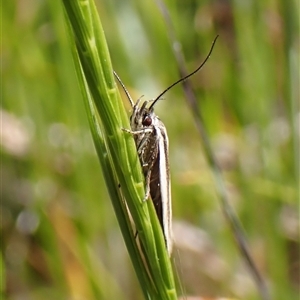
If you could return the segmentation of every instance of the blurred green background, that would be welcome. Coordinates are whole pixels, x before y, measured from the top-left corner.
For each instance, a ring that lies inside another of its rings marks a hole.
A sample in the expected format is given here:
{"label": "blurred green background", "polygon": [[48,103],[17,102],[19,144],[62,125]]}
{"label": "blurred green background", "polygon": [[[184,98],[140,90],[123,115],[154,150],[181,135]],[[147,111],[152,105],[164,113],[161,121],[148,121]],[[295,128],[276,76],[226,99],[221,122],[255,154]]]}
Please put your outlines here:
{"label": "blurred green background", "polygon": [[[1,299],[142,299],[142,294],[125,248],[103,179],[90,134],[73,64],[60,1],[40,1],[19,0],[2,2],[1,95]],[[191,79],[215,153],[222,168],[231,203],[239,216],[244,227],[252,254],[272,293],[273,299],[296,299],[299,292],[299,100],[299,2],[282,0],[198,1],[174,1],[168,0],[167,4],[177,37],[181,42],[189,71],[195,69],[205,57],[216,34],[221,35],[210,59],[203,69]],[[164,96],[164,100],[157,103],[156,112],[165,123],[169,134],[175,244],[173,260],[175,272],[179,278],[179,294],[190,295],[234,297],[241,299],[259,299],[256,289],[239,253],[229,227],[224,218],[215,191],[214,183],[191,114],[186,105],[181,87],[177,86]],[[99,1],[97,5],[114,66],[134,99],[144,95],[145,99],[154,98],[165,88],[179,78],[178,71],[168,38],[164,21],[154,1]],[[124,97],[129,113],[131,108]]]}

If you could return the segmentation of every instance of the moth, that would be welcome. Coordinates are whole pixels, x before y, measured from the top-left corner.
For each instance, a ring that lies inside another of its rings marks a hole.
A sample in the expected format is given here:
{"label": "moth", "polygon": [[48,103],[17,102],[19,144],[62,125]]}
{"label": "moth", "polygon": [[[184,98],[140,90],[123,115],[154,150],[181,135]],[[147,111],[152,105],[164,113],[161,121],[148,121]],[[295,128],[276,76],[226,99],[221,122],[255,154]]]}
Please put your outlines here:
{"label": "moth", "polygon": [[169,164],[169,144],[168,137],[165,125],[154,112],[154,106],[168,90],[198,72],[207,61],[212,51],[217,38],[215,38],[209,53],[205,59],[199,67],[191,73],[181,78],[171,85],[161,93],[153,100],[145,100],[143,103],[140,97],[135,104],[128,91],[115,71],[114,74],[121,85],[129,100],[133,110],[130,120],[131,129],[122,129],[133,135],[135,142],[139,158],[145,178],[145,186],[146,192],[143,201],[145,201],[151,196],[164,236],[168,253],[171,255],[173,242],[172,235],[172,213]]}

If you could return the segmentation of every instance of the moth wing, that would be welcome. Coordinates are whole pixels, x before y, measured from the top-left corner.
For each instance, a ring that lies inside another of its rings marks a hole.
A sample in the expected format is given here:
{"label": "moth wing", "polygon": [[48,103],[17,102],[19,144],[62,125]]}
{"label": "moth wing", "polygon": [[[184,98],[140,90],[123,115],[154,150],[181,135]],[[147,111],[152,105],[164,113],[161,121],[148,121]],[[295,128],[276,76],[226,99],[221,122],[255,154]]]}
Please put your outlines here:
{"label": "moth wing", "polygon": [[169,159],[169,144],[166,129],[163,123],[157,118],[157,126],[156,126],[158,142],[159,154],[159,159],[160,181],[161,196],[162,216],[163,230],[165,237],[168,252],[171,254],[173,244],[172,231],[172,214],[171,193],[170,182]]}

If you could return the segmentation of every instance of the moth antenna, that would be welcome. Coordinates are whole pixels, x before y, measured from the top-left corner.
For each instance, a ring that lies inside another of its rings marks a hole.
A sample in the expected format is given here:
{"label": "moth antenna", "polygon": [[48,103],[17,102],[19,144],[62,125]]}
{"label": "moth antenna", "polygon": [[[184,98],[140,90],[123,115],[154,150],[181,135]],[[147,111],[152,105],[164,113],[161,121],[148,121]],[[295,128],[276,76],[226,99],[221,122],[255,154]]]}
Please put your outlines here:
{"label": "moth antenna", "polygon": [[182,78],[181,78],[175,82],[167,88],[161,93],[159,95],[153,102],[149,108],[149,110],[151,110],[155,104],[160,98],[162,96],[169,90],[176,85],[181,82],[187,79],[196,73],[202,68],[209,58],[212,52],[215,45],[217,38],[218,40],[219,35],[217,35],[213,41],[212,45],[208,54],[204,60],[198,68],[189,74]]}
{"label": "moth antenna", "polygon": [[125,86],[118,75],[115,71],[113,71],[114,75],[122,87],[127,97],[130,102],[131,106],[134,107],[134,102]]}

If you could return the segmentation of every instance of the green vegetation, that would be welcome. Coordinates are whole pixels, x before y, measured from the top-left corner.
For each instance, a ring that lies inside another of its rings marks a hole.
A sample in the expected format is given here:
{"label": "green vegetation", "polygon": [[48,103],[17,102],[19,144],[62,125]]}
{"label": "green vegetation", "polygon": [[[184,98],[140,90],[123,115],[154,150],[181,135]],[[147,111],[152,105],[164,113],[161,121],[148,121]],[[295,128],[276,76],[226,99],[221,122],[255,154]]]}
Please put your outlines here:
{"label": "green vegetation", "polygon": [[[134,252],[127,251],[113,207],[108,191],[117,186],[106,187],[109,169],[102,174],[93,142],[84,98],[73,62],[72,42],[65,21],[62,1],[23,1],[2,2],[1,167],[1,292],[4,299],[16,300],[22,296],[33,299],[144,299],[142,273],[135,273],[130,259]],[[167,5],[174,25],[176,34],[182,45],[188,70],[192,71],[203,61],[216,34],[220,36],[211,57],[202,70],[191,79],[212,145],[222,169],[230,200],[244,227],[251,251],[260,271],[267,280],[273,299],[296,299],[299,292],[299,218],[298,214],[299,176],[299,14],[296,1],[234,1],[220,1],[168,1]],[[240,299],[260,299],[250,276],[237,249],[231,230],[222,213],[211,171],[207,164],[191,113],[187,107],[181,86],[176,86],[156,105],[156,112],[167,126],[170,142],[175,246],[173,260],[175,277],[179,277],[177,289],[178,294],[191,295],[233,297]],[[162,16],[154,1],[100,1],[96,2],[114,70],[118,73],[134,99],[144,95],[145,99],[155,98],[163,89],[179,78],[178,71]],[[134,251],[135,243],[130,230],[122,227],[126,243],[131,243]],[[130,116],[130,105],[124,96],[124,104]],[[152,215],[149,203],[141,209]],[[98,154],[102,152],[100,140],[96,146]],[[122,115],[119,120],[126,124],[126,117]],[[139,178],[141,171],[137,168],[135,177]],[[144,192],[139,188],[136,195]]]}

